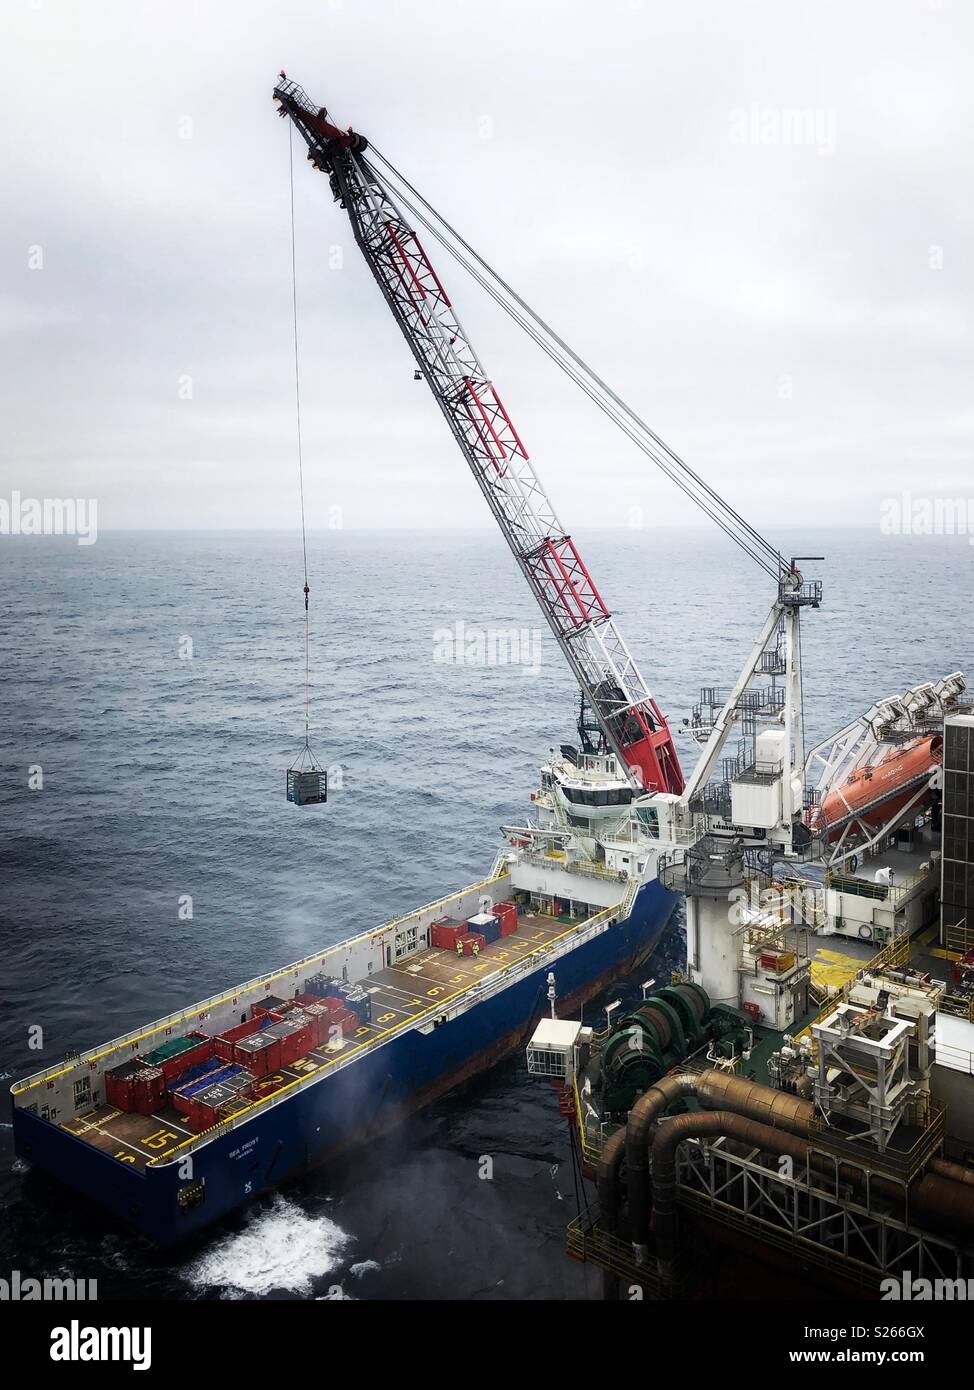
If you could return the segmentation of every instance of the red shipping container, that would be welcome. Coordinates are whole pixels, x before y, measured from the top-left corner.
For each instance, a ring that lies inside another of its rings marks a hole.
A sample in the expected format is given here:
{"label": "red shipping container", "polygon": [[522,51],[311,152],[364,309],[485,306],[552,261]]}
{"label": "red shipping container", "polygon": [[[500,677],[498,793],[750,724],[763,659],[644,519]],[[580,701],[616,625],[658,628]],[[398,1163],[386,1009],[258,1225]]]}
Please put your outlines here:
{"label": "red shipping container", "polygon": [[189,1127],[194,1133],[198,1134],[209,1128],[217,1122],[217,1112],[211,1105],[196,1099],[192,1099],[187,1117]]}
{"label": "red shipping container", "polygon": [[252,1094],[253,1078],[246,1072],[222,1082],[215,1083],[202,1091],[192,1099],[188,1116],[189,1127],[197,1134],[219,1122],[228,1106],[236,1110],[244,1108]]}
{"label": "red shipping container", "polygon": [[329,1028],[335,1011],[319,1000],[305,1006],[305,1013],[312,1020],[314,1029],[314,1043],[316,1047],[327,1043],[329,1036]]}
{"label": "red shipping container", "polygon": [[160,1068],[144,1068],[134,1079],[132,1090],[133,1107],[139,1114],[150,1115],[161,1107],[164,1101],[166,1088],[163,1072]]}
{"label": "red shipping container", "polygon": [[[284,1066],[305,1056],[311,1051],[314,1044],[315,1027],[311,1020],[305,1020],[302,1014],[301,1026],[281,1039],[281,1065]],[[296,1023],[299,1020],[294,1015]]]}
{"label": "red shipping container", "polygon": [[517,931],[518,917],[516,906],[513,902],[508,901],[495,904],[493,911],[500,920],[500,931],[502,937],[513,935]]}
{"label": "red shipping container", "polygon": [[262,1021],[262,1017],[252,1017],[223,1031],[217,1036],[217,1040],[222,1040],[232,1043],[256,1031],[261,1025]]}
{"label": "red shipping container", "polygon": [[462,954],[465,956],[471,956],[475,955],[474,948],[476,944],[478,954],[483,951],[486,944],[485,938],[480,933],[467,933],[459,938],[460,943],[462,947]]}
{"label": "red shipping container", "polygon": [[276,1009],[282,1006],[275,1006],[275,1010],[273,1011],[258,1004],[253,1004],[250,1010],[251,1020],[259,1020],[268,1017],[277,1017]]}
{"label": "red shipping container", "polygon": [[277,1018],[275,1014],[259,1014],[224,1031],[215,1038],[214,1045],[216,1054],[221,1060],[229,1062],[236,1060],[234,1049],[235,1043],[242,1038],[247,1037],[259,1031],[266,1022],[267,1018]]}
{"label": "red shipping container", "polygon": [[467,929],[467,923],[458,921],[452,917],[441,917],[429,926],[429,944],[439,947],[443,951],[455,951],[458,939]]}
{"label": "red shipping container", "polygon": [[[177,1075],[188,1066],[195,1066],[210,1059],[214,1056],[214,1042],[211,1037],[207,1037],[201,1041],[200,1046],[188,1054],[188,1061],[182,1058],[182,1063],[178,1068],[174,1068],[172,1075]],[[165,1079],[167,1084],[171,1078],[163,1067]]]}
{"label": "red shipping container", "polygon": [[124,1066],[105,1073],[106,1097],[108,1104],[124,1112],[131,1112],[134,1108],[134,1070],[129,1063]]}
{"label": "red shipping container", "polygon": [[267,995],[260,1001],[251,1005],[250,1010],[251,1018],[256,1018],[273,1015],[276,1010],[286,1005],[287,1001],[276,995]]}
{"label": "red shipping container", "polygon": [[466,924],[449,921],[444,921],[431,924],[430,940],[432,946],[442,949],[455,950],[456,940],[466,932]]}
{"label": "red shipping container", "polygon": [[279,1039],[281,1048],[280,1065],[286,1066],[304,1056],[314,1047],[317,1029],[317,1020],[307,1016],[301,1010],[292,1010],[287,1017],[272,1024],[267,1030],[268,1034]]}
{"label": "red shipping container", "polygon": [[263,1076],[278,1069],[281,1064],[281,1047],[280,1040],[272,1036],[268,1036],[265,1029],[233,1044],[233,1060],[238,1064],[257,1076]]}
{"label": "red shipping container", "polygon": [[171,1100],[176,1109],[184,1113],[189,1113],[189,1107],[192,1097],[190,1093],[194,1088],[198,1089],[221,1070],[222,1062],[231,1062],[232,1058],[221,1058],[215,1053],[210,1060],[211,1064],[205,1071],[190,1079],[184,1079],[181,1086],[170,1090]]}
{"label": "red shipping container", "polygon": [[198,1037],[200,1040],[197,1046],[183,1051],[159,1063],[167,1087],[179,1074],[212,1056],[214,1049],[213,1039],[201,1033],[190,1033],[188,1037]]}
{"label": "red shipping container", "polygon": [[323,1039],[323,1045],[327,1046],[332,1045],[336,1047],[342,1043],[354,1037],[356,1031],[361,1025],[358,1016],[350,1010],[344,1009],[331,1015],[326,1035]]}

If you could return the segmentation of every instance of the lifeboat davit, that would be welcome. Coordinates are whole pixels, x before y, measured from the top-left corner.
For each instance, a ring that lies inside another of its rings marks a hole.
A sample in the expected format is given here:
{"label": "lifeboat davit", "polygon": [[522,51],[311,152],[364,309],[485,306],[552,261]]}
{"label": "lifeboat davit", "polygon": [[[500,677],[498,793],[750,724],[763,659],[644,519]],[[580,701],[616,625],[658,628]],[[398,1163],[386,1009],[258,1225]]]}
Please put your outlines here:
{"label": "lifeboat davit", "polygon": [[[843,782],[830,790],[819,807],[813,809],[808,818],[809,829],[819,834],[827,832],[828,840],[836,840],[850,821],[856,819],[877,830],[907,805],[937,766],[942,764],[943,735],[935,734],[892,747],[877,761],[854,769]],[[916,803],[918,816],[927,805],[926,800]]]}

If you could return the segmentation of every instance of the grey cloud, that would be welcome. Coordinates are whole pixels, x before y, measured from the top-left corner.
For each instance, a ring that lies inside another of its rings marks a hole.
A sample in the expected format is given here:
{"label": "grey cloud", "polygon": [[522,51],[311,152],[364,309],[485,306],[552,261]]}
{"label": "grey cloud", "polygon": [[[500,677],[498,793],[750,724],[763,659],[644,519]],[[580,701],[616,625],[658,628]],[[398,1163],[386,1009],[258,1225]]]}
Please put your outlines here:
{"label": "grey cloud", "polygon": [[[111,0],[93,7],[48,0],[5,7],[5,137],[0,154],[6,220],[0,262],[4,440],[0,492],[96,493],[102,526],[296,525],[286,130],[269,97],[281,65],[342,121],[363,129],[682,454],[768,528],[802,517],[873,521],[876,498],[914,484],[919,468],[927,490],[954,492],[970,478],[970,443],[971,11],[960,3],[712,0],[679,6],[657,0],[395,4],[391,0],[190,6]],[[340,502],[351,525],[490,525],[489,519],[355,249],[342,215],[297,148],[296,198],[309,516]],[[684,504],[447,260],[442,273],[567,523],[622,524],[628,504],[646,504],[648,521],[691,520]],[[734,141],[734,112],[811,111],[834,121],[834,146]],[[344,246],[344,269],[328,270],[328,247]],[[32,245],[43,247],[44,270],[27,269]],[[192,401],[177,396],[182,376],[192,376]]]}

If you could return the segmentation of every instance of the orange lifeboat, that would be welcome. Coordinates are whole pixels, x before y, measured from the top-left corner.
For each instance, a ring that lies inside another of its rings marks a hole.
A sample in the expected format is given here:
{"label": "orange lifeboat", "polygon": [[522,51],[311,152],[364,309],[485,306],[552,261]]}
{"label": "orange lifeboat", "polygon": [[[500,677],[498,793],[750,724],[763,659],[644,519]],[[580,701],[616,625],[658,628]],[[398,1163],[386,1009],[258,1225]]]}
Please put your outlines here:
{"label": "orange lifeboat", "polygon": [[[814,808],[808,818],[809,829],[820,834],[828,830],[828,840],[837,839],[846,823],[858,816],[864,825],[877,829],[906,806],[935,767],[942,763],[942,735],[936,734],[890,748],[879,761],[854,769],[842,784],[829,791],[820,807]],[[917,804],[917,815],[925,808],[925,801]]]}

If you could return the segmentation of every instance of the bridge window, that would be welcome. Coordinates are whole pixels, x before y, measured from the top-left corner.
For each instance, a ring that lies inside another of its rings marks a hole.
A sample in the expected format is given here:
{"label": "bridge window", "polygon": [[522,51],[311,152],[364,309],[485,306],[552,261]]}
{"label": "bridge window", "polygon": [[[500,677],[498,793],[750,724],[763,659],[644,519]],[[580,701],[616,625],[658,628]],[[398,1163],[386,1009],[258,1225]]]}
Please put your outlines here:
{"label": "bridge window", "polygon": [[632,801],[633,792],[631,788],[594,789],[590,790],[566,786],[562,788],[566,797],[572,804],[592,806],[627,805]]}

